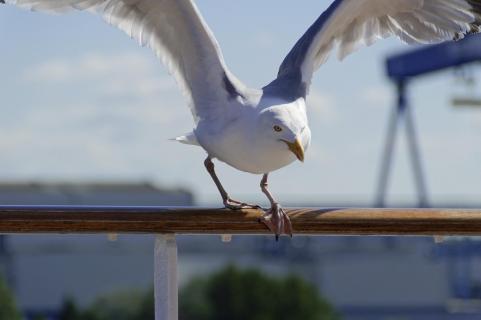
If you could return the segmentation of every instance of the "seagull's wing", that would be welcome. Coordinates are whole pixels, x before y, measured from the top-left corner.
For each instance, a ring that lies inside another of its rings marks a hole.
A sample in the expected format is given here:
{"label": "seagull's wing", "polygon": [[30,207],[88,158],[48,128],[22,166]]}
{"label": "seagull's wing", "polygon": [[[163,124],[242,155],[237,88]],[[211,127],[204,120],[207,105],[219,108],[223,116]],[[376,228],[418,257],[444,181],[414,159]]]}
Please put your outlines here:
{"label": "seagull's wing", "polygon": [[138,41],[141,45],[150,47],[175,77],[188,99],[195,119],[215,117],[225,111],[226,106],[233,106],[225,102],[241,94],[245,87],[226,68],[219,46],[211,31],[202,18],[194,3],[190,0],[0,0],[4,2],[33,10],[52,12],[63,12],[75,9],[80,10],[86,10],[100,15],[109,23],[119,28]]}
{"label": "seagull's wing", "polygon": [[433,43],[445,40],[462,38],[466,33],[479,31],[479,26],[481,10],[481,0],[335,0],[331,5],[315,22],[298,41],[286,57],[280,67],[277,78],[270,86],[285,87],[288,82],[292,97],[305,95],[310,83],[313,74],[327,59],[332,48],[338,46],[338,57],[342,59],[362,45],[371,45],[378,39],[394,36],[407,43]]}

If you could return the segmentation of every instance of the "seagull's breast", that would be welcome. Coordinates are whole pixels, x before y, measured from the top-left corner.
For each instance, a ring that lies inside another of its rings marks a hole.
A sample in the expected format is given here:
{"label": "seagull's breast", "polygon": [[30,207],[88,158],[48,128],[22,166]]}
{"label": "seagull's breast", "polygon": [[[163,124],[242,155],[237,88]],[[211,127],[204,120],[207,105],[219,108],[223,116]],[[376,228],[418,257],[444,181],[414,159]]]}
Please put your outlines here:
{"label": "seagull's breast", "polygon": [[204,149],[208,152],[209,155],[239,170],[255,174],[262,174],[271,172],[279,169],[295,161],[296,157],[286,146],[281,144],[274,146],[268,146],[260,143],[247,132],[241,134],[229,130],[220,136],[210,136],[207,142],[202,137],[199,141]]}
{"label": "seagull's breast", "polygon": [[[207,123],[199,122],[197,127],[195,133],[200,144],[207,152],[210,156],[219,160],[239,170],[255,174],[262,174],[271,172],[279,169],[297,160],[295,156],[282,141],[266,140],[261,137],[256,136],[258,130],[254,127],[257,122],[248,116],[241,116],[236,119],[229,122],[222,126],[215,126],[211,123]],[[311,136],[305,138],[303,143],[306,149]]]}

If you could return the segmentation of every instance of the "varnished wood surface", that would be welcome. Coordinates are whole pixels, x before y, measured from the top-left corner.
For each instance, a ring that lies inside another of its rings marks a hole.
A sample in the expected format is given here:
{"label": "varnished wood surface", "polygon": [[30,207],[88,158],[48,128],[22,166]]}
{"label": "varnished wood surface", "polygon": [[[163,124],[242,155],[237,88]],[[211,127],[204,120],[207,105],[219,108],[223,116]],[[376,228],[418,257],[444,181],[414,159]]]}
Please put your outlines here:
{"label": "varnished wood surface", "polygon": [[[259,210],[250,210],[234,211],[222,209],[206,208],[129,207],[55,206],[0,206],[0,233],[166,233],[189,234],[269,234],[267,228],[257,220],[263,213]],[[367,235],[481,235],[481,210],[465,209],[374,209],[342,208],[294,208],[287,211],[292,221],[295,234]]]}

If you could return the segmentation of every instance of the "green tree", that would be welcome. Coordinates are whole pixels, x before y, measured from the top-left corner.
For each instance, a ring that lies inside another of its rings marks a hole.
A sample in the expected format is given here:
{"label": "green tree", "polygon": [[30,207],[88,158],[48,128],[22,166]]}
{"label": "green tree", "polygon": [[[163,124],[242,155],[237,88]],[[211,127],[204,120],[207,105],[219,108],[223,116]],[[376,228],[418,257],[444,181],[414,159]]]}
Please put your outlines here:
{"label": "green tree", "polygon": [[77,307],[75,303],[73,298],[69,297],[67,297],[63,302],[62,306],[59,313],[59,320],[80,320],[80,312]]}
{"label": "green tree", "polygon": [[151,289],[144,293],[139,306],[138,311],[135,318],[132,320],[152,320],[155,318],[154,297],[154,291],[155,290]]}
{"label": "green tree", "polygon": [[[179,300],[180,306],[179,315],[181,320],[317,320],[335,320],[339,319],[332,307],[320,296],[315,287],[296,276],[273,278],[253,269],[243,270],[230,266],[207,277],[198,277],[193,279],[181,290]],[[144,292],[132,291],[119,292],[98,298],[90,307],[84,310],[79,310],[71,300],[67,299],[64,303],[61,314],[60,320],[154,320],[154,295],[152,289]]]}
{"label": "green tree", "polygon": [[334,320],[339,318],[332,307],[320,296],[315,287],[296,276],[289,276],[281,278],[269,277],[254,269],[246,270],[240,270],[232,266],[230,266],[206,278],[195,278],[181,290],[180,299],[180,320],[290,320],[294,319],[313,320]]}
{"label": "green tree", "polygon": [[6,284],[4,280],[0,276],[0,319],[18,320],[22,319],[20,314],[17,308],[14,298]]}
{"label": "green tree", "polygon": [[153,290],[146,290],[145,292],[135,291],[121,291],[99,297],[87,308],[82,310],[78,308],[73,300],[69,298],[65,300],[61,309],[59,317],[60,320],[109,320],[113,319],[118,320],[154,320],[154,305]]}

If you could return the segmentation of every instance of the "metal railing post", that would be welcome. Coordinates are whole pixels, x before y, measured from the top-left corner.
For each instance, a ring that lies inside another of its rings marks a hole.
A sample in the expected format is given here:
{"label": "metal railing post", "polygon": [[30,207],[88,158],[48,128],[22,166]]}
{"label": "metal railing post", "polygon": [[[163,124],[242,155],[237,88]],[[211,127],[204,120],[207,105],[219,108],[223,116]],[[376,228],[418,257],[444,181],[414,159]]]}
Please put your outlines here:
{"label": "metal railing post", "polygon": [[155,320],[178,320],[178,292],[177,269],[177,248],[175,234],[156,235],[154,253],[154,284],[155,306]]}

